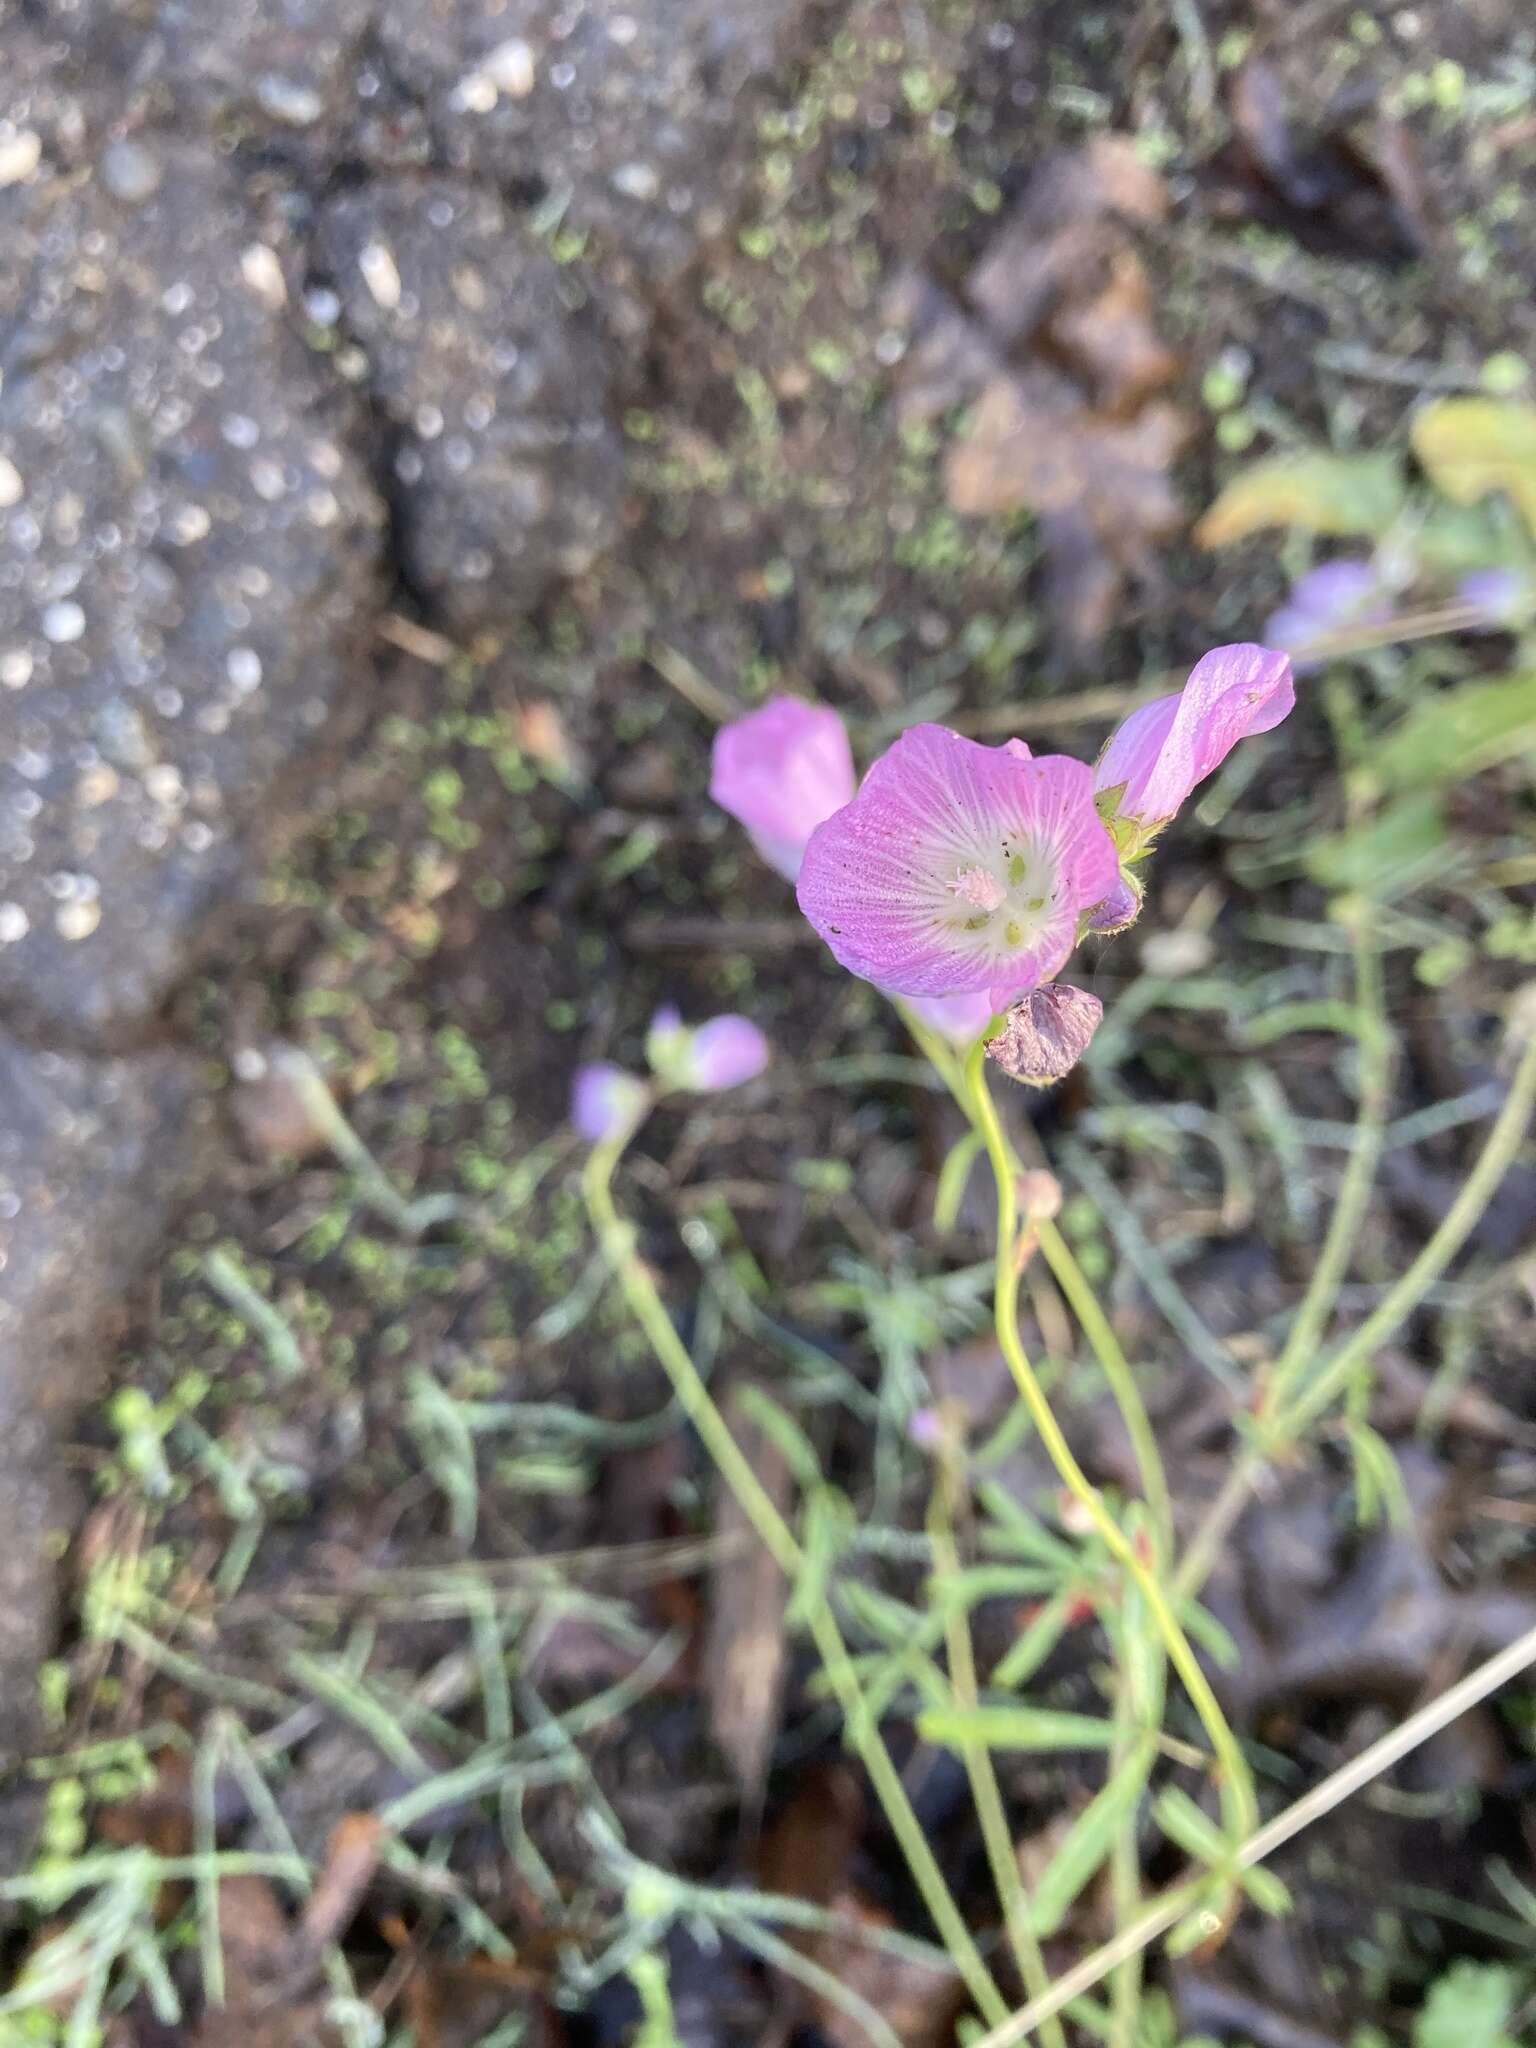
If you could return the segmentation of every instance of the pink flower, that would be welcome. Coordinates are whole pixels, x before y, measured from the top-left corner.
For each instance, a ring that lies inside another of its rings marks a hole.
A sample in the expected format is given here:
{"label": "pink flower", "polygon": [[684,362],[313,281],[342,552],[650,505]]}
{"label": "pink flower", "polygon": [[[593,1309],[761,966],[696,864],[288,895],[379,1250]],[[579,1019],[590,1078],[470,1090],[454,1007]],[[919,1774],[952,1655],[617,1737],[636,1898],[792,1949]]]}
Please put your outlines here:
{"label": "pink flower", "polygon": [[1384,623],[1391,615],[1391,597],[1374,562],[1366,558],[1338,557],[1314,566],[1294,584],[1284,605],[1269,617],[1264,627],[1267,642],[1294,655],[1298,670],[1319,666],[1322,657],[1307,659],[1308,649],[1318,641],[1349,627]]}
{"label": "pink flower", "polygon": [[571,1120],[579,1135],[591,1143],[628,1136],[639,1123],[649,1100],[649,1091],[642,1081],[610,1063],[591,1063],[578,1068],[574,1077],[570,1110]]}
{"label": "pink flower", "polygon": [[791,881],[796,879],[808,840],[815,828],[853,798],[856,782],[848,737],[840,716],[829,708],[782,696],[719,730],[713,746],[710,796],[745,827],[762,858]]}
{"label": "pink flower", "polygon": [[672,1086],[696,1092],[716,1092],[741,1085],[759,1075],[768,1064],[772,1052],[762,1032],[745,1017],[733,1014],[720,1015],[693,1029],[684,1026],[676,1008],[668,1005],[656,1013],[647,1036],[646,1053],[657,1076]]}
{"label": "pink flower", "polygon": [[909,999],[908,1007],[922,1022],[957,1048],[969,1049],[985,1029],[994,1013],[989,994],[983,990],[936,997],[916,997]]}
{"label": "pink flower", "polygon": [[987,1055],[1012,1077],[1031,1086],[1044,1087],[1062,1079],[1079,1062],[1103,1017],[1103,1004],[1093,995],[1065,984],[1052,983],[1035,991],[1009,1013],[1004,1029],[987,1043]]}
{"label": "pink flower", "polygon": [[1295,695],[1290,658],[1285,653],[1251,643],[1213,649],[1195,666],[1183,690],[1158,699],[1133,712],[1110,739],[1096,767],[1093,787],[1104,796],[1118,792],[1114,815],[1152,832],[1175,814],[1196,785],[1217,768],[1240,739],[1272,730],[1294,709]]}
{"label": "pink flower", "polygon": [[1118,871],[1116,850],[1093,805],[1091,770],[1066,756],[1033,759],[1020,741],[987,748],[935,724],[906,730],[873,766],[855,798],[815,830],[806,851],[796,894],[805,914],[844,967],[890,992],[906,996],[942,996],[984,991],[1000,1011],[1059,971],[1076,943],[1081,918],[1114,890]]}

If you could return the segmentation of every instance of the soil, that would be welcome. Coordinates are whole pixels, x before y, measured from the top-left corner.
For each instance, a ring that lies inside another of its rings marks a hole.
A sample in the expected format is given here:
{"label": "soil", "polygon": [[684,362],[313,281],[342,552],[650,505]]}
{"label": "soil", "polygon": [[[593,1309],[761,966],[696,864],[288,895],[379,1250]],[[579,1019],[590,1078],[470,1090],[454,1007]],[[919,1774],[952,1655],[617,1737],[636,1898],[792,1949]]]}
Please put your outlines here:
{"label": "soil", "polygon": [[[845,712],[861,758],[920,715],[1089,754],[1107,729],[1105,691],[1182,668],[1210,644],[1255,635],[1286,581],[1272,535],[1212,558],[1186,534],[1253,436],[1373,445],[1400,432],[1425,376],[1478,374],[1502,350],[1536,361],[1536,40],[1507,0],[1401,8],[863,1],[822,17],[792,62],[779,61],[740,117],[753,122],[730,224],[658,271],[614,242],[551,258],[540,290],[587,268],[601,317],[635,297],[647,306],[635,345],[611,351],[607,402],[568,360],[561,371],[612,425],[593,430],[594,512],[539,521],[535,580],[501,613],[457,589],[429,497],[396,510],[366,734],[325,787],[325,812],[267,872],[256,907],[231,919],[162,1022],[216,1075],[228,1142],[173,1244],[131,1297],[107,1400],[83,1419],[68,1455],[92,1504],[63,1561],[66,1615],[45,1689],[53,1724],[12,1784],[12,1837],[23,1860],[46,1773],[76,1772],[89,1788],[92,1839],[182,1843],[195,1803],[175,1775],[215,1715],[238,1716],[263,1751],[284,1824],[320,1862],[346,1816],[378,1814],[428,1770],[447,1770],[495,1735],[477,1665],[485,1629],[522,1644],[513,1726],[642,1673],[637,1696],[582,1741],[591,1776],[453,1802],[401,1832],[423,1864],[376,1873],[337,1924],[361,1984],[395,1974],[417,2045],[498,2038],[508,2014],[575,2045],[627,2038],[638,2009],[628,1981],[590,1968],[620,1926],[623,1874],[594,1833],[594,1810],[632,1853],[702,1885],[783,1882],[927,1934],[886,1836],[842,1756],[798,1639],[762,1667],[769,1759],[762,1785],[704,1681],[712,1579],[728,1568],[707,1463],[687,1433],[666,1426],[666,1385],[594,1258],[565,1118],[570,1077],[583,1059],[639,1065],[650,1016],[664,1000],[691,1017],[745,1010],[771,1036],[769,1076],[740,1095],[664,1110],[648,1126],[620,1180],[674,1316],[721,1381],[769,1389],[894,1555],[859,1567],[890,1591],[920,1583],[896,1536],[920,1531],[930,1472],[890,1425],[920,1363],[947,1371],[985,1320],[985,1295],[929,1283],[988,1254],[980,1186],[942,1235],[931,1220],[936,1176],[961,1127],[877,998],[842,975],[705,791],[712,725],[783,687]],[[1377,654],[1305,692],[1286,733],[1232,798],[1198,806],[1167,836],[1143,924],[1090,963],[1087,986],[1139,1020],[1061,1090],[1012,1095],[1069,1191],[1063,1214],[1144,1379],[1185,1516],[1212,1493],[1232,1449],[1231,1402],[1208,1366],[1263,1358],[1304,1287],[1344,1153],[1353,1071],[1338,1039],[1251,1027],[1282,1002],[1338,996],[1327,892],[1304,871],[1307,844],[1340,828],[1334,720],[1497,672],[1509,643],[1487,637]],[[1527,1626],[1536,1600],[1529,1258],[1536,1177],[1512,1176],[1383,1375],[1376,1425],[1399,1452],[1412,1505],[1407,1525],[1359,1528],[1345,1445],[1329,1438],[1241,1524],[1210,1602],[1244,1654],[1226,1686],[1278,1801]],[[968,518],[950,508],[945,474],[966,393],[927,419],[901,419],[903,279],[942,291],[969,318],[973,273],[1046,161],[1130,133],[1167,183],[1167,217],[1126,227],[1186,420],[1179,534],[1126,550],[1105,632],[1026,509]],[[1504,1955],[1520,1926],[1498,1872],[1536,1884],[1530,1690],[1517,1687],[1278,1866],[1297,1900],[1285,1921],[1248,1916],[1217,1957],[1156,1966],[1188,2032],[1267,2045],[1344,2042],[1365,2025],[1405,2040],[1424,1987],[1458,1957]],[[1400,906],[1387,958],[1389,1016],[1402,1036],[1389,1115],[1496,1096],[1498,1025],[1529,964],[1480,945],[1495,899],[1529,918],[1530,793],[1518,763],[1452,799],[1463,866]],[[1476,1115],[1390,1149],[1343,1303],[1347,1325],[1408,1262],[1475,1154]],[[806,2011],[785,1978],[728,1941],[722,1958],[671,1936],[672,2002],[689,2043],[737,2043],[766,2027],[851,2036],[846,2014]],[[893,1729],[926,1825],[961,1896],[984,1918],[986,1872],[958,1765]],[[323,1146],[280,1048],[299,1048],[324,1074],[362,1143],[405,1198],[455,1200],[418,1230]],[[1093,1774],[1035,1758],[1004,1777],[1025,1854],[1076,1808]],[[363,161],[336,184],[327,230],[339,243],[384,217],[416,171]],[[1232,119],[1234,78],[1261,55],[1284,107],[1284,152],[1262,164]],[[1080,1451],[1101,1481],[1120,1476],[1121,1448],[1083,1369],[1062,1383]],[[946,2040],[944,1986],[882,1983],[877,1996],[903,2041]],[[1091,1629],[1064,1646],[1034,1682],[1041,1703],[1092,1710]],[[401,1736],[392,1751],[312,1674],[365,1675]],[[211,1277],[233,1266],[285,1325],[299,1367]],[[159,1804],[78,1757],[161,1764]],[[1170,1269],[1185,1289],[1197,1332],[1170,1327],[1148,1290]],[[1060,1966],[1106,1930],[1091,1901],[1052,1948]],[[233,1784],[218,1829],[228,1847],[262,1839]],[[129,1419],[149,1410],[164,1478],[136,1467]],[[1209,372],[1239,364],[1242,400],[1220,420],[1208,402]],[[1466,936],[1463,971],[1437,984],[1429,945]],[[311,1988],[273,2040],[316,2039]],[[1102,1181],[1144,1249],[1117,1257]],[[216,2037],[156,2031],[141,2000],[122,2040]],[[1018,1633],[1016,1613],[983,1611],[998,1653]],[[1042,1475],[1022,1453],[1008,1483],[1037,1495]],[[398,372],[408,407],[432,366]]]}

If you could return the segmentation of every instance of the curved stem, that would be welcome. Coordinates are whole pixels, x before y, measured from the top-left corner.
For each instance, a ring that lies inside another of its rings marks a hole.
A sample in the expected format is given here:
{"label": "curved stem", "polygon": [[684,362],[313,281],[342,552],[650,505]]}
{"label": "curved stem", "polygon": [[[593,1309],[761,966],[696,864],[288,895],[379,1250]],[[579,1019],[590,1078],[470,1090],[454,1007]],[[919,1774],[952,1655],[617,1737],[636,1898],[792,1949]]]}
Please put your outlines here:
{"label": "curved stem", "polygon": [[1124,1352],[1097,1297],[1071,1249],[1052,1219],[1040,1219],[1035,1226],[1046,1261],[1090,1343],[1123,1420],[1159,1543],[1160,1554],[1166,1561],[1174,1545],[1172,1504],[1161,1456],[1147,1410]]}
{"label": "curved stem", "polygon": [[[612,1197],[612,1177],[628,1135],[595,1145],[583,1171],[582,1186],[593,1229],[613,1268],[627,1304],[671,1384],[679,1404],[767,1550],[791,1582],[801,1576],[804,1552],[745,1457],[675,1328],[651,1276],[635,1251],[632,1231],[619,1217]],[[824,1598],[812,1603],[806,1620],[841,1709],[850,1741],[863,1764],[934,1925],[977,2007],[992,2027],[1004,2021],[1008,2010],[948,1887],[887,1748],[870,1714],[830,1604]]]}
{"label": "curved stem", "polygon": [[1536,1033],[1534,1029],[1520,1058],[1505,1101],[1475,1165],[1423,1249],[1366,1320],[1325,1363],[1314,1380],[1281,1417],[1273,1433],[1286,1442],[1292,1441],[1342,1393],[1356,1367],[1387,1339],[1436,1282],[1472,1232],[1524,1142],[1536,1102]]}
{"label": "curved stem", "polygon": [[[1090,1283],[1062,1234],[1050,1219],[1036,1219],[1035,1226],[1044,1257],[1096,1356],[1126,1429],[1144,1495],[1152,1513],[1165,1557],[1171,1554],[1173,1538],[1172,1506],[1161,1457],[1147,1411],[1124,1353]],[[921,1021],[905,1004],[894,1004],[908,1030],[984,1143],[986,1137],[976,1119],[972,1089],[965,1064],[945,1041]],[[1012,1174],[1023,1169],[1012,1145],[1007,1143]]]}
{"label": "curved stem", "polygon": [[978,1127],[982,1130],[994,1171],[998,1208],[995,1314],[999,1344],[1043,1444],[1065,1485],[1086,1512],[1102,1541],[1130,1577],[1146,1605],[1172,1663],[1206,1731],[1219,1768],[1219,1786],[1225,1825],[1235,1841],[1252,1830],[1259,1812],[1250,1771],[1223,1712],[1156,1577],[1105,1506],[1101,1495],[1083,1472],[1063,1434],[1024,1351],[1018,1327],[1016,1246],[1018,1217],[1013,1158],[985,1081],[983,1045],[978,1044],[967,1063],[966,1074]]}

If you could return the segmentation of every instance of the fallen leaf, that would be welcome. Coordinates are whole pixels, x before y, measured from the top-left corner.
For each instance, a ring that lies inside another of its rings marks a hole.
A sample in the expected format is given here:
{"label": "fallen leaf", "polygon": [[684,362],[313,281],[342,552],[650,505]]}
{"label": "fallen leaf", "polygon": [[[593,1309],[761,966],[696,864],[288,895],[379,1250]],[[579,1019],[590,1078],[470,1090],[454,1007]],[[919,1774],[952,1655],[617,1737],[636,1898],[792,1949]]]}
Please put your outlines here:
{"label": "fallen leaf", "polygon": [[[716,1490],[715,1532],[723,1541],[710,1580],[708,1625],[704,1658],[704,1691],[711,1732],[735,1770],[748,1809],[756,1810],[779,1725],[787,1650],[785,1624],[788,1584],[780,1567],[758,1539],[731,1489],[721,1483]],[[794,1481],[783,1452],[734,1399],[726,1405],[729,1425],[758,1480],[781,1514],[790,1507]]]}
{"label": "fallen leaf", "polygon": [[1152,289],[1144,266],[1135,251],[1125,247],[1110,259],[1108,280],[1094,297],[1064,307],[1051,322],[1051,335],[1072,370],[1086,384],[1099,407],[1115,416],[1127,413],[1174,382],[1180,369],[1180,358],[1160,340],[1155,327]]}
{"label": "fallen leaf", "polygon": [[1179,407],[1159,400],[1125,423],[1104,420],[1079,398],[1068,380],[1046,369],[1030,369],[1016,376],[994,378],[981,395],[967,436],[952,450],[946,469],[946,488],[952,508],[966,514],[995,514],[1026,508],[1044,515],[1077,511],[1090,524],[1110,556],[1129,565],[1142,565],[1150,540],[1169,537],[1181,527],[1183,516],[1167,472],[1191,432],[1189,418]]}
{"label": "fallen leaf", "polygon": [[301,1930],[305,1941],[315,1950],[338,1938],[350,1924],[375,1875],[389,1831],[375,1816],[361,1812],[344,1815],[335,1825],[327,1843],[324,1863],[302,1913]]}
{"label": "fallen leaf", "polygon": [[1243,469],[1229,482],[1195,528],[1195,538],[1208,549],[1225,546],[1269,527],[1290,527],[1322,535],[1380,537],[1401,514],[1407,489],[1398,459],[1389,449],[1355,456],[1318,450],[1266,458]]}
{"label": "fallen leaf", "polygon": [[[811,1958],[846,1990],[876,2011],[904,2048],[947,2048],[965,2003],[964,1987],[953,1966],[934,1964],[860,1938],[857,1933],[827,1930],[815,1937]],[[805,2000],[809,2016],[831,2048],[869,2048],[868,2033],[856,2014],[830,1997],[808,1992]],[[835,1896],[830,1906],[841,1918],[874,1930],[893,1926],[891,1919],[851,1887]]]}
{"label": "fallen leaf", "polygon": [[1417,413],[1410,432],[1414,453],[1439,491],[1460,505],[1472,504],[1494,491],[1504,492],[1518,509],[1531,533],[1536,537],[1536,403],[1467,397],[1441,399]]}
{"label": "fallen leaf", "polygon": [[1412,136],[1397,121],[1376,112],[1374,88],[1352,84],[1310,122],[1298,118],[1277,68],[1261,55],[1250,59],[1234,74],[1229,98],[1233,142],[1211,167],[1206,198],[1218,217],[1260,221],[1281,227],[1310,249],[1362,251],[1385,262],[1423,254],[1433,236]]}
{"label": "fallen leaf", "polygon": [[1155,582],[1154,547],[1184,525],[1167,471],[1192,431],[1189,416],[1161,395],[1176,380],[1181,362],[1156,330],[1153,290],[1129,229],[1167,218],[1167,186],[1128,136],[1110,135],[1045,160],[965,281],[965,307],[925,278],[901,278],[886,311],[909,335],[897,399],[903,421],[931,419],[965,399],[976,400],[968,431],[948,456],[945,487],[951,508],[968,517],[991,517],[1027,509],[1039,518],[1057,650],[1076,660],[1092,649],[1109,629],[1128,575]]}

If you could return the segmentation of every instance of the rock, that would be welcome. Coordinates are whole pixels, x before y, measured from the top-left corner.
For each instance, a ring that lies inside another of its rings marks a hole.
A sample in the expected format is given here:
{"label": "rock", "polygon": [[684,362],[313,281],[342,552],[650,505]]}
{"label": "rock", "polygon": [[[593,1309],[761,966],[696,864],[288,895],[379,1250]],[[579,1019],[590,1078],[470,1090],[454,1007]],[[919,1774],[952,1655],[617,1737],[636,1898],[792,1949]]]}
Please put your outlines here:
{"label": "rock", "polygon": [[152,1252],[180,1183],[195,1171],[201,1149],[197,1111],[204,1084],[199,1063],[171,1053],[99,1062],[26,1048],[0,1032],[0,1514],[0,1766],[23,1741],[36,1703],[36,1667],[47,1653],[53,1608],[53,1531],[72,1527],[77,1507],[58,1470],[53,1448],[75,1405],[94,1395],[104,1368],[104,1349],[128,1291]]}
{"label": "rock", "polygon": [[117,75],[121,102],[141,101],[172,112],[177,129],[214,128],[237,137],[253,130],[278,141],[323,124],[334,131],[349,120],[358,66],[374,0],[149,0],[39,0],[43,16],[69,37],[91,67]]}
{"label": "rock", "polygon": [[243,846],[257,822],[299,808],[317,739],[330,723],[348,658],[375,598],[382,510],[350,442],[360,424],[349,394],[246,275],[241,256],[258,242],[235,175],[211,146],[159,136],[110,146],[95,178],[39,178],[0,193],[0,227],[9,259],[0,271],[0,452],[21,487],[0,514],[0,1012],[12,1025],[125,1043],[185,972],[240,869]]}
{"label": "rock", "polygon": [[386,68],[406,99],[425,103],[438,162],[503,189],[567,198],[569,224],[600,235],[608,253],[628,257],[639,277],[655,285],[675,277],[702,240],[728,224],[750,163],[751,116],[743,97],[787,58],[795,27],[809,10],[805,0],[635,0],[620,8],[588,0],[383,0],[377,32]]}
{"label": "rock", "polygon": [[406,573],[430,608],[458,631],[510,625],[560,580],[586,570],[616,534],[622,465],[619,441],[606,413],[606,356],[592,318],[567,309],[561,269],[498,197],[452,179],[386,179],[336,198],[324,209],[316,229],[316,260],[341,302],[343,324],[367,355],[367,388],[392,428],[396,535]]}

